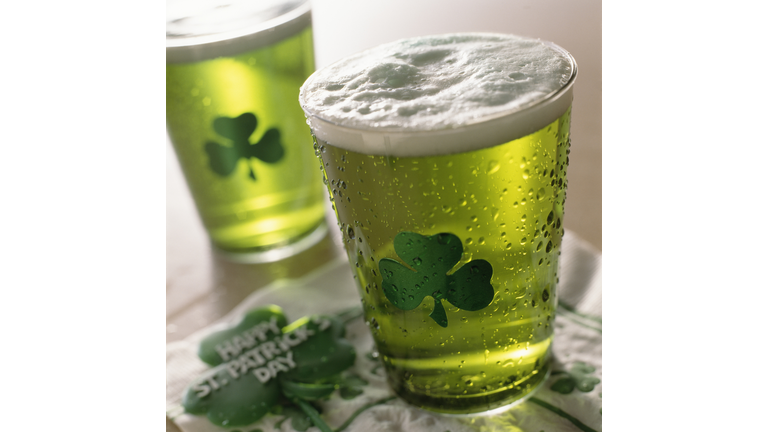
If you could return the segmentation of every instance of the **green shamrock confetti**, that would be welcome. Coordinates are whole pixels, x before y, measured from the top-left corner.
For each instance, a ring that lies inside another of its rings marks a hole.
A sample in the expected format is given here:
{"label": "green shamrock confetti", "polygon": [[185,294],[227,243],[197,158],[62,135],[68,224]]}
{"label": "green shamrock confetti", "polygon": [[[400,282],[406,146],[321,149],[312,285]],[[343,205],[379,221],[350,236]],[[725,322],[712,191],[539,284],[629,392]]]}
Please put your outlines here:
{"label": "green shamrock confetti", "polygon": [[494,298],[494,290],[490,282],[493,270],[490,263],[481,259],[470,261],[452,274],[446,274],[460,261],[463,251],[463,245],[458,237],[449,233],[442,233],[431,236],[425,236],[410,232],[400,232],[394,238],[394,250],[406,265],[392,259],[384,258],[379,261],[379,268],[383,278],[382,287],[387,298],[392,304],[403,310],[411,310],[417,307],[425,297],[431,296],[434,300],[434,307],[429,316],[440,326],[447,327],[447,316],[441,300],[445,299],[456,307],[468,311],[476,311],[487,307]]}
{"label": "green shamrock confetti", "polygon": [[[219,175],[225,177],[231,174],[241,158],[247,161],[251,158],[256,158],[267,163],[274,163],[280,160],[284,154],[284,150],[280,140],[279,130],[271,128],[265,132],[257,144],[249,143],[249,138],[257,128],[257,117],[251,113],[245,113],[235,118],[225,117],[219,117],[214,120],[213,127],[217,134],[230,140],[232,146],[227,146],[211,141],[205,143],[205,150],[209,157],[210,168]],[[249,177],[255,181],[257,177],[249,163]]]}
{"label": "green shamrock confetti", "polygon": [[588,375],[592,374],[597,369],[582,362],[575,362],[571,368],[570,372],[561,371],[553,372],[553,375],[560,374],[567,375],[555,382],[549,389],[564,394],[570,394],[576,388],[582,392],[589,392],[593,390],[596,384],[600,384],[600,379]]}
{"label": "green shamrock confetti", "polygon": [[236,427],[254,423],[279,405],[289,403],[299,407],[322,432],[330,431],[310,401],[326,398],[340,386],[342,372],[354,364],[355,354],[353,346],[343,338],[345,331],[344,323],[336,317],[316,316],[304,317],[285,327],[287,320],[280,308],[271,306],[249,312],[236,327],[212,334],[201,343],[199,355],[202,360],[214,366],[191,384],[184,393],[182,404],[188,413],[207,416],[212,423],[221,426]]}

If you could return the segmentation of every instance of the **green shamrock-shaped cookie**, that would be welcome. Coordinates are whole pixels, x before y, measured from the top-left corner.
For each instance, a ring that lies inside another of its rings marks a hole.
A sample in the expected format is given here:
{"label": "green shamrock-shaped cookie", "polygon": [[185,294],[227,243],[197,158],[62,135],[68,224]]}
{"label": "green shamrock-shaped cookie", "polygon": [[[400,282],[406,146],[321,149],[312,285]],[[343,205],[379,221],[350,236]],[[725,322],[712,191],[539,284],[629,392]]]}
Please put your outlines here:
{"label": "green shamrock-shaped cookie", "polygon": [[182,404],[188,413],[207,416],[212,423],[221,426],[243,426],[256,422],[278,404],[287,400],[297,405],[310,416],[321,430],[327,429],[315,410],[306,402],[327,397],[338,387],[340,373],[354,364],[355,352],[351,344],[343,338],[345,331],[344,325],[338,318],[320,315],[301,318],[287,327],[287,320],[280,308],[271,306],[249,312],[236,327],[212,334],[201,343],[199,355],[202,360],[214,367],[192,382],[184,393]]}

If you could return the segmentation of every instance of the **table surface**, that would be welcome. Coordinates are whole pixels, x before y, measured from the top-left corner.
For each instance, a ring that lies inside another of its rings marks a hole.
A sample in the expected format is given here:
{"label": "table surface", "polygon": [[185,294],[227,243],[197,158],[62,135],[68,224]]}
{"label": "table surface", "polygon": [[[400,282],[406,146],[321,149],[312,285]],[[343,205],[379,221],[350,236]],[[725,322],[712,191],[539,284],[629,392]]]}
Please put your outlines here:
{"label": "table surface", "polygon": [[[313,19],[317,64],[319,68],[340,57],[389,40],[421,34],[467,31],[482,31],[515,33],[550,40],[566,48],[577,59],[579,74],[575,88],[572,128],[572,145],[569,167],[565,227],[601,250],[601,126],[601,7],[599,1],[588,0],[569,10],[543,2],[502,2],[494,0],[478,0],[469,13],[455,0],[442,1],[440,20],[424,22],[422,9],[416,9],[411,18],[400,19],[396,28],[383,24],[387,16],[400,16],[405,0],[373,1],[364,8],[345,2],[335,3],[328,0],[313,0],[314,14]],[[299,277],[342,254],[341,241],[334,228],[316,245],[293,257],[272,264],[235,264],[222,259],[213,254],[178,165],[176,158],[166,135],[167,180],[166,250],[166,342],[179,340],[219,319],[252,292],[280,278]],[[350,38],[349,33],[355,31],[355,23],[365,22],[355,14],[382,15],[382,20],[360,24],[360,37]],[[352,23],[342,32],[336,22]],[[167,420],[167,430],[178,430],[171,422]],[[549,24],[538,27],[545,16]],[[336,226],[329,213],[330,227]],[[431,0],[423,2],[428,5],[439,3]],[[339,3],[343,3],[347,9],[339,9]]]}

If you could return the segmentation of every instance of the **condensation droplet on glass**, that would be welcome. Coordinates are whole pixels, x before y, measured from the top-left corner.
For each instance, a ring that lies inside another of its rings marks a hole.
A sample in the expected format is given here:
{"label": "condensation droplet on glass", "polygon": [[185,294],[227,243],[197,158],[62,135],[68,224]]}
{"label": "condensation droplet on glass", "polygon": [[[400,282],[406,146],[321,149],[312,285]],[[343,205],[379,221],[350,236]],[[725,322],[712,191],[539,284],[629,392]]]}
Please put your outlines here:
{"label": "condensation droplet on glass", "polygon": [[500,165],[498,161],[494,160],[493,160],[489,162],[487,169],[487,174],[492,174],[496,172],[500,169]]}
{"label": "condensation droplet on glass", "polygon": [[499,215],[500,211],[498,208],[492,207],[491,210],[492,217],[494,221],[496,221]]}

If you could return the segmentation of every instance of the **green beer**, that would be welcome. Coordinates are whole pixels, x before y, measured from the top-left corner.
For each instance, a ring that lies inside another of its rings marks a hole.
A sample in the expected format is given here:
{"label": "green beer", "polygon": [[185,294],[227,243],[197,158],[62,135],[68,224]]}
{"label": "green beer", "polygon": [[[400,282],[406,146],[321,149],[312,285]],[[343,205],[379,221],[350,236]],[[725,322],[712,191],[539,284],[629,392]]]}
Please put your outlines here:
{"label": "green beer", "polygon": [[223,22],[203,24],[188,17],[174,19],[168,24],[166,80],[167,129],[197,209],[214,245],[221,250],[235,253],[264,251],[292,244],[324,228],[324,192],[311,150],[312,141],[301,108],[296,102],[301,84],[314,70],[313,46],[309,7],[306,2],[294,2],[289,12],[265,20],[259,19],[243,28],[225,26],[233,17],[219,17]]}
{"label": "green beer", "polygon": [[[406,401],[432,411],[461,414],[491,411],[524,399],[544,381],[549,373],[568,160],[570,113],[575,64],[569,55],[557,47],[536,41],[543,53],[564,62],[550,92],[519,108],[509,108],[448,127],[422,126],[410,116],[380,115],[367,129],[355,119],[340,118],[350,112],[342,106],[337,117],[324,104],[308,101],[314,88],[326,102],[330,99],[317,88],[365,87],[364,81],[375,83],[375,91],[368,88],[354,94],[378,93],[368,107],[379,103],[383,111],[404,112],[391,100],[381,103],[381,96],[409,86],[401,83],[410,76],[428,98],[421,105],[442,113],[449,109],[435,104],[428,71],[416,71],[406,67],[423,61],[460,62],[465,46],[526,43],[530,40],[498,35],[452,35],[401,41],[374,50],[337,65],[332,73],[312,78],[303,86],[301,100],[313,130],[316,146],[351,265],[355,272],[366,316],[392,389]],[[384,90],[376,70],[383,67],[395,86]],[[391,99],[410,102],[421,96],[405,91],[409,98]],[[355,75],[355,65],[362,65],[363,74]],[[348,98],[357,102],[363,98],[353,95]]]}

